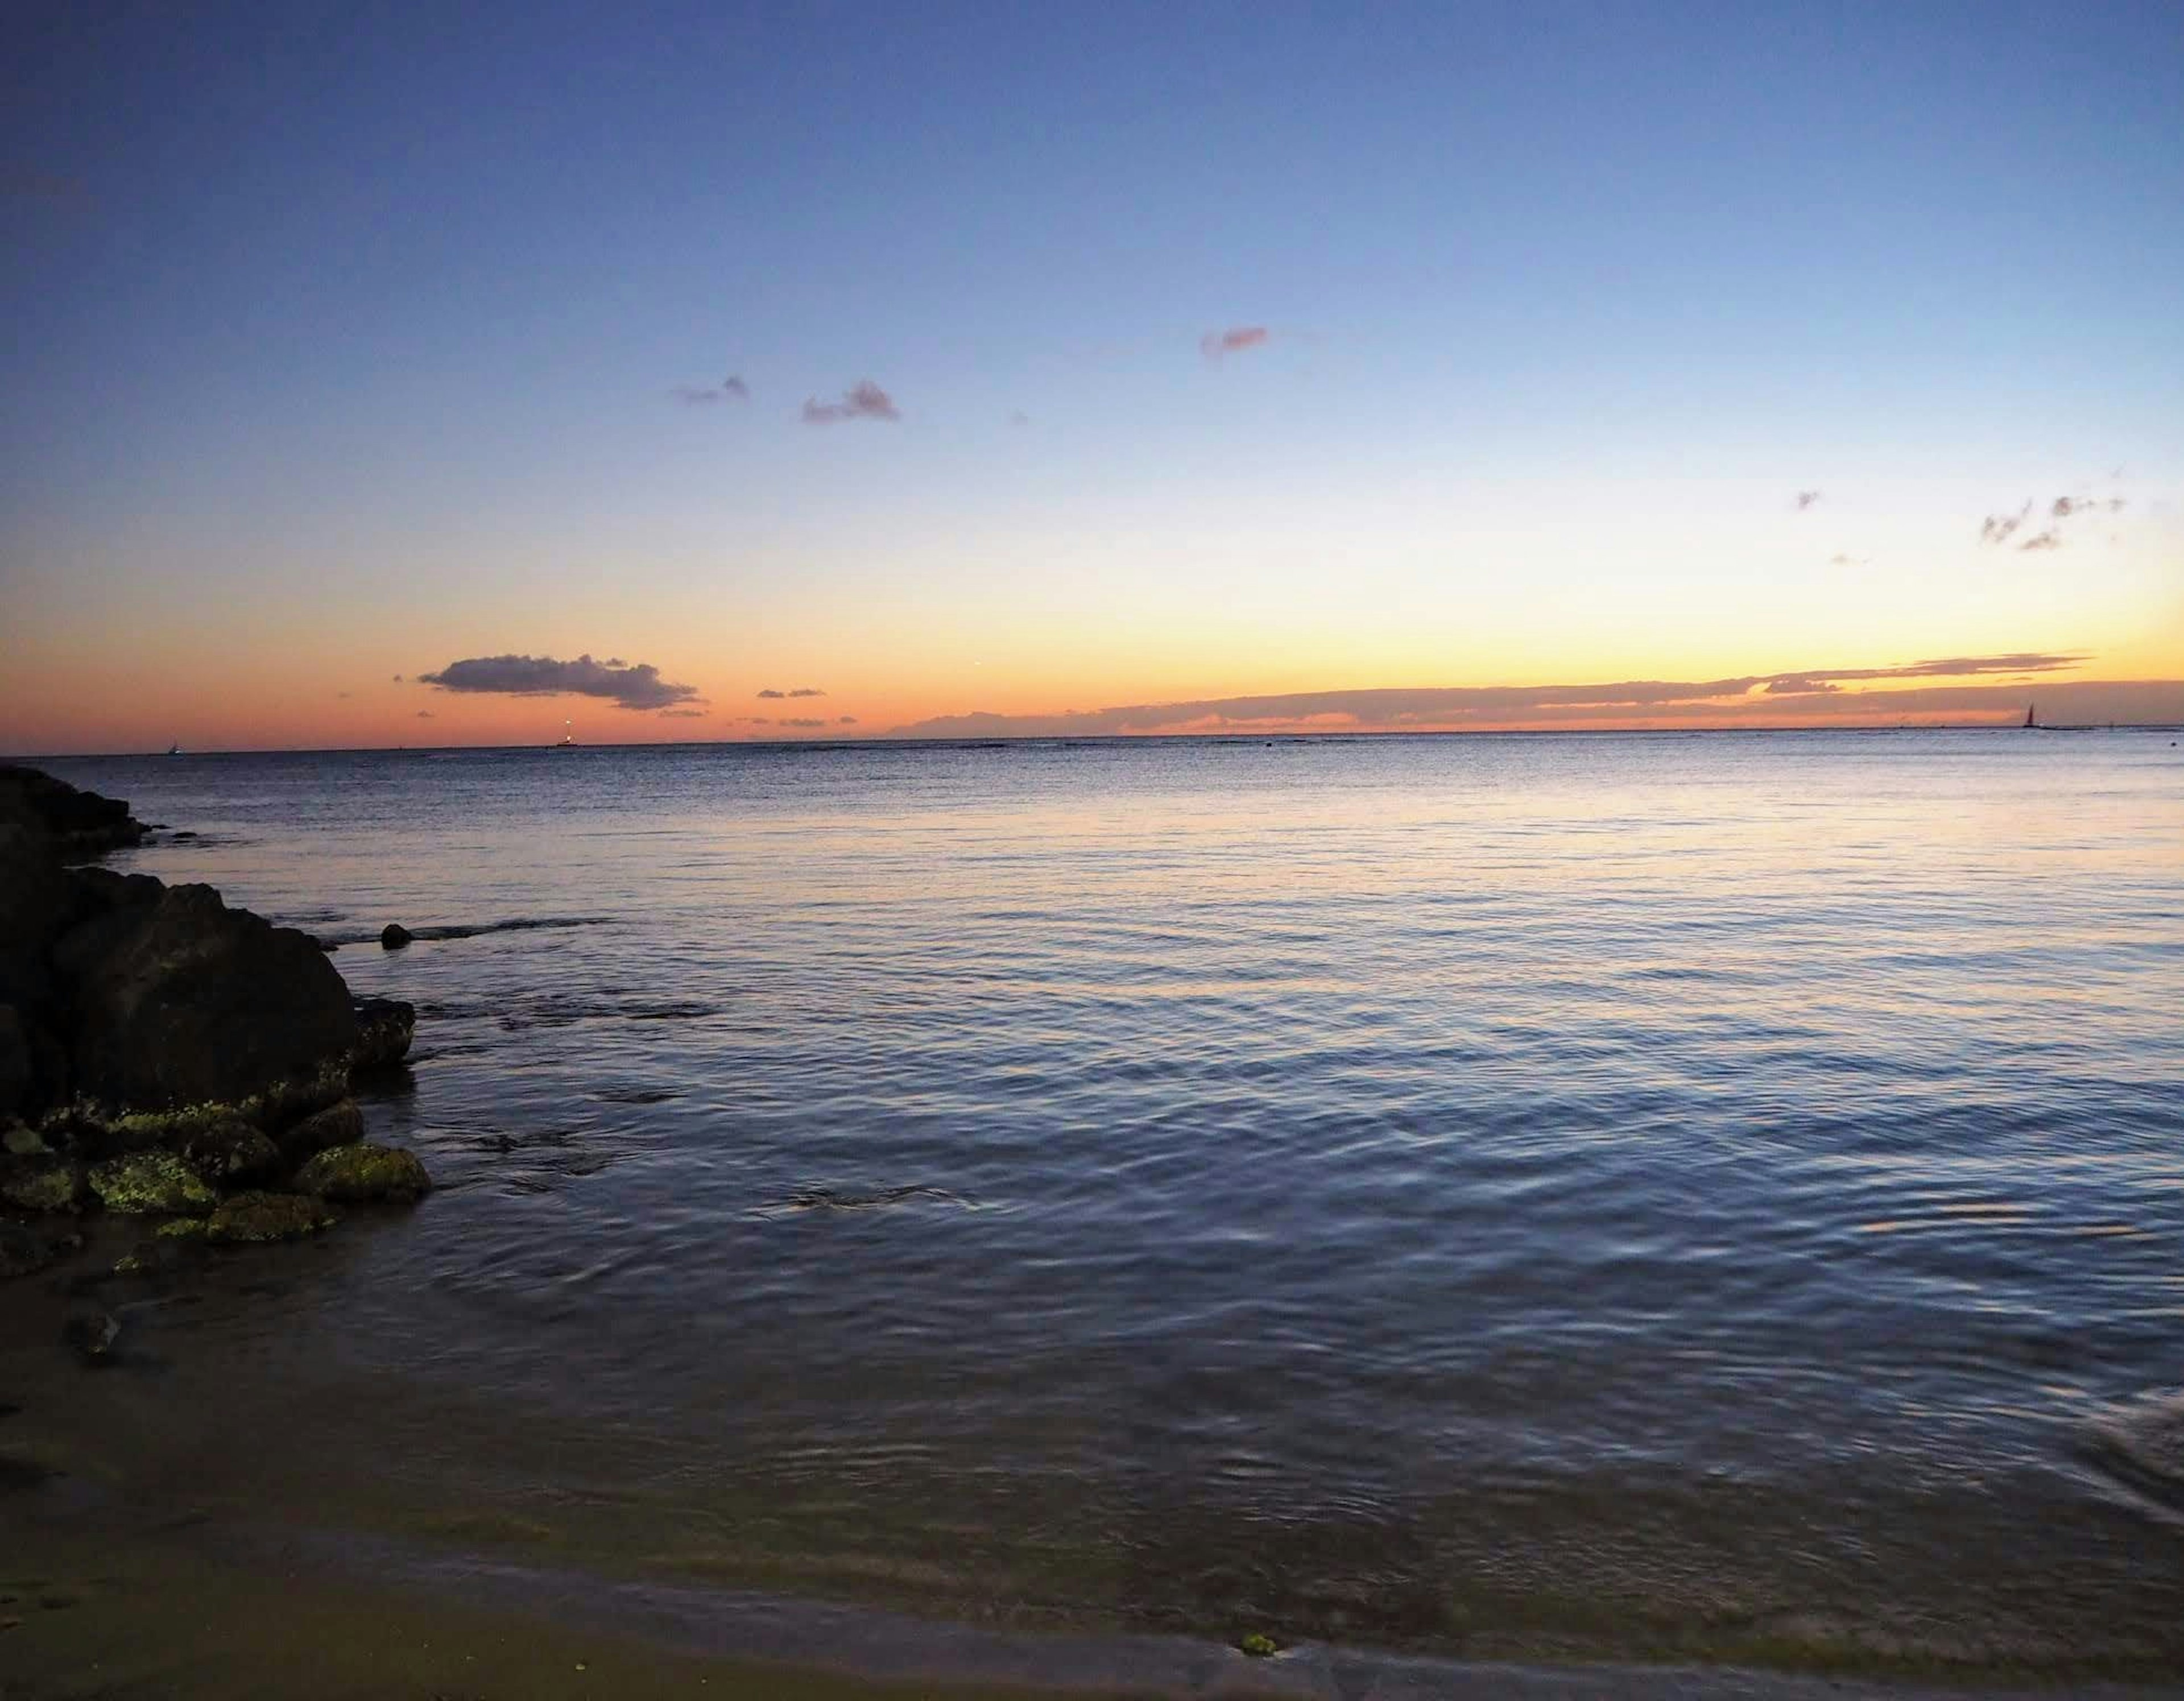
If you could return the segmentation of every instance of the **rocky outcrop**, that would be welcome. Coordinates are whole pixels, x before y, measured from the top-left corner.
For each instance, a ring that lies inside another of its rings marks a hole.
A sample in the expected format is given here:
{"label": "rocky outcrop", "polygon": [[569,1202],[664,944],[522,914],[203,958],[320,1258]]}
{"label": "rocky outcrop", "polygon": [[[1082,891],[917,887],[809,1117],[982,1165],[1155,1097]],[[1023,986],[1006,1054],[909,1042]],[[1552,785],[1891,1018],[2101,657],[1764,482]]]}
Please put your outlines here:
{"label": "rocky outcrop", "polygon": [[14,765],[0,765],[0,824],[14,823],[26,827],[49,840],[64,862],[88,861],[142,843],[149,829],[132,817],[126,802],[80,789],[36,769]]}
{"label": "rocky outcrop", "polygon": [[[415,1034],[415,1009],[396,1000],[355,1000],[313,939],[225,904],[214,889],[77,864],[102,851],[142,842],[144,830],[121,805],[22,767],[0,767],[0,1211],[53,1216],[84,1208],[170,1219],[157,1232],[231,1244],[281,1240],[316,1231],[332,1221],[318,1196],[362,1199],[415,1197],[430,1185],[415,1156],[374,1146],[346,1161],[333,1155],[363,1141],[365,1119],[348,1095],[351,1074],[398,1067]],[[41,1267],[70,1241],[27,1225],[0,1223],[8,1230],[0,1275]],[[265,1191],[312,1162],[313,1185],[304,1191]]]}
{"label": "rocky outcrop", "polygon": [[75,1020],[72,1054],[76,1094],[98,1103],[159,1110],[209,1102],[240,1103],[347,1058],[358,1040],[357,1023],[342,978],[308,936],[226,906],[210,886],[187,885],[119,897],[114,906],[73,928],[55,944],[53,957]]}

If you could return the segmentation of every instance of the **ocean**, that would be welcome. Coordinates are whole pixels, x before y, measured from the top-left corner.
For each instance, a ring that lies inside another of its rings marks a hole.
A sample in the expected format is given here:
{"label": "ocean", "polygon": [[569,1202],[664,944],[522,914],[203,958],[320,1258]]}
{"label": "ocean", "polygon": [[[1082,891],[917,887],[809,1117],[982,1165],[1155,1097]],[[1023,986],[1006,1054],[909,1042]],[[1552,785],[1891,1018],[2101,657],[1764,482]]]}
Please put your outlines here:
{"label": "ocean", "polygon": [[[1684,1659],[1963,1670],[2184,1670],[2184,1479],[2176,1475],[2184,1344],[2184,762],[2171,733],[1881,732],[419,751],[53,761],[51,770],[188,833],[117,859],[319,934],[354,991],[413,1000],[420,1018],[409,1076],[365,1103],[373,1137],[416,1147],[441,1185],[414,1213],[358,1215],[319,1244],[237,1255],[125,1319],[143,1373],[79,1377],[68,1420],[133,1507],[187,1506],[193,1518],[666,1589],[771,1592],[1014,1628],[1241,1634],[1509,1659]],[[52,1350],[0,1332],[0,1382]],[[428,935],[382,951],[386,922]]]}

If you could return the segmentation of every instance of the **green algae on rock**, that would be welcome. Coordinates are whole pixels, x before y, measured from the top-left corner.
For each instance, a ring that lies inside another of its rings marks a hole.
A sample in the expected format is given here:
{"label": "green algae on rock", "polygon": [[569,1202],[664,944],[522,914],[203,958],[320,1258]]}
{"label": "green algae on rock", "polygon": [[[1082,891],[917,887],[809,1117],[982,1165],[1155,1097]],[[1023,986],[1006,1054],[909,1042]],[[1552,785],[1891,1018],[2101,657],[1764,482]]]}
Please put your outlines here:
{"label": "green algae on rock", "polygon": [[203,1224],[206,1240],[217,1244],[257,1244],[303,1238],[332,1225],[336,1219],[317,1199],[292,1194],[254,1191],[235,1195],[220,1204]]}
{"label": "green algae on rock", "polygon": [[89,1174],[90,1187],[109,1210],[120,1213],[198,1216],[210,1211],[219,1203],[218,1196],[194,1170],[170,1152],[132,1153],[94,1165]]}
{"label": "green algae on rock", "polygon": [[307,1161],[298,1171],[292,1184],[298,1191],[344,1202],[411,1200],[430,1191],[432,1181],[421,1161],[410,1151],[359,1141],[324,1151]]}
{"label": "green algae on rock", "polygon": [[1273,1638],[1262,1633],[1254,1632],[1243,1637],[1237,1644],[1240,1652],[1253,1658],[1269,1658],[1279,1651],[1279,1646]]}
{"label": "green algae on rock", "polygon": [[82,1174],[71,1163],[56,1157],[0,1159],[0,1202],[20,1210],[39,1213],[70,1211],[76,1207],[83,1187]]}

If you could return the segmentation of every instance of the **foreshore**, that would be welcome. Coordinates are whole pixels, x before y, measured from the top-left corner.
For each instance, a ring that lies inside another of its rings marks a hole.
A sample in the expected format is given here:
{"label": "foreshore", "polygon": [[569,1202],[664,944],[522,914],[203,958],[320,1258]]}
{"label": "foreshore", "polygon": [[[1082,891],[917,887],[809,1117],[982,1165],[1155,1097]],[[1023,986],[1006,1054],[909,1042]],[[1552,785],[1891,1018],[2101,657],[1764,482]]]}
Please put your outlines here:
{"label": "foreshore", "polygon": [[1031,1636],[968,1628],[859,1608],[697,1589],[643,1587],[464,1558],[396,1555],[382,1545],[340,1538],[250,1537],[183,1522],[120,1538],[58,1492],[0,1500],[9,1555],[0,1581],[0,1698],[12,1701],[204,1701],[309,1695],[319,1701],[382,1701],[404,1696],[455,1701],[592,1701],[702,1694],[787,1701],[891,1701],[892,1698],[955,1697],[969,1701],[1181,1701],[1181,1697],[1279,1701],[1942,1701],[1955,1697],[2064,1693],[2092,1701],[2123,1701],[2184,1693],[2184,1686],[1997,1681],[1975,1687],[1722,1668],[1475,1664],[1306,1645],[1260,1660],[1212,1642],[1153,1636]]}

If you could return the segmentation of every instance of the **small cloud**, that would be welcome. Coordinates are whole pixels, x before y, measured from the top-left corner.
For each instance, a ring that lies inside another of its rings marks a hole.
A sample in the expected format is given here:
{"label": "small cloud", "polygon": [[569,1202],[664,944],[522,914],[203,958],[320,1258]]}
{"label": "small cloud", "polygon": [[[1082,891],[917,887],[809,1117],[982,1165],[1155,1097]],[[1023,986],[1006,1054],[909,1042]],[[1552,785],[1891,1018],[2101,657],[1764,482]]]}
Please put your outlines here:
{"label": "small cloud", "polygon": [[352,696],[352,693],[345,689],[336,694],[337,700],[348,700]]}
{"label": "small cloud", "polygon": [[457,661],[436,672],[420,674],[418,680],[450,692],[529,696],[576,694],[606,699],[628,710],[656,710],[688,703],[700,697],[697,687],[664,681],[653,664],[600,663],[587,653],[571,661],[513,654]]}
{"label": "small cloud", "polygon": [[1766,694],[1794,694],[1839,692],[1842,688],[1825,678],[1805,675],[1776,676],[1768,682],[1764,689]]}
{"label": "small cloud", "polygon": [[2029,519],[2031,505],[2030,500],[2014,516],[1990,515],[1983,521],[1979,541],[1983,544],[1997,546],[2006,542]]}
{"label": "small cloud", "polygon": [[1797,492],[1794,498],[1796,511],[1803,512],[1808,510],[1821,501],[1823,494],[1819,489],[1808,489]]}
{"label": "small cloud", "polygon": [[2109,513],[2120,512],[2126,505],[2126,499],[2119,497],[2109,499],[2105,505]]}
{"label": "small cloud", "polygon": [[858,718],[853,716],[844,715],[838,717],[837,725],[851,726],[858,724]]}
{"label": "small cloud", "polygon": [[823,719],[813,718],[789,717],[779,720],[776,724],[784,728],[815,728],[822,727],[827,724]]}
{"label": "small cloud", "polygon": [[2068,518],[2075,512],[2092,505],[2089,502],[2083,499],[2075,500],[2068,496],[2056,498],[2051,506],[2051,516],[2056,518]]}
{"label": "small cloud", "polygon": [[428,710],[421,710],[416,712],[416,718],[430,720],[436,717],[434,712]]}
{"label": "small cloud", "polygon": [[792,689],[786,695],[793,699],[823,697],[827,694],[822,689],[806,687]]}
{"label": "small cloud", "polygon": [[815,398],[806,399],[801,415],[806,423],[818,425],[861,419],[893,422],[900,421],[901,413],[887,393],[869,379],[861,381],[844,393],[839,401],[822,404]]}
{"label": "small cloud", "polygon": [[1264,345],[1270,340],[1271,331],[1264,326],[1240,326],[1217,332],[1209,331],[1202,336],[1201,341],[1201,354],[1209,360],[1218,361],[1227,355]]}
{"label": "small cloud", "polygon": [[664,709],[659,711],[660,717],[689,718],[705,718],[710,711],[703,709],[685,707]]}
{"label": "small cloud", "polygon": [[404,683],[404,676],[398,673],[393,676],[393,683]]}
{"label": "small cloud", "polygon": [[1009,423],[1014,427],[1028,427],[1033,423],[1029,415],[1021,410],[1013,410],[1009,415]]}
{"label": "small cloud", "polygon": [[2051,527],[2028,538],[2017,546],[2020,552],[2053,550],[2063,546],[2059,535]]}
{"label": "small cloud", "polygon": [[778,689],[769,688],[759,690],[755,694],[758,699],[766,700],[779,700],[783,698],[787,694]]}
{"label": "small cloud", "polygon": [[715,404],[728,400],[748,401],[749,392],[745,381],[738,375],[730,375],[716,387],[680,385],[674,387],[670,393],[671,397],[686,405],[702,406]]}

